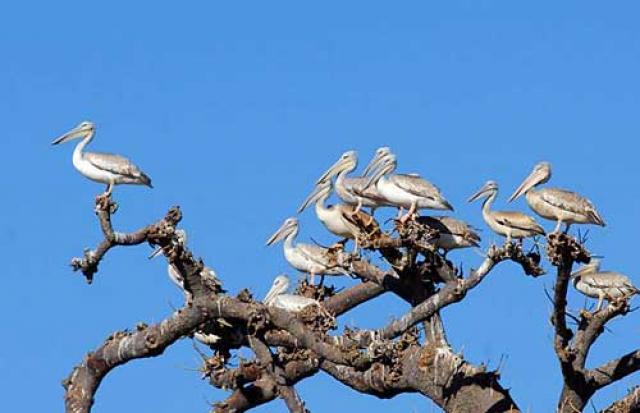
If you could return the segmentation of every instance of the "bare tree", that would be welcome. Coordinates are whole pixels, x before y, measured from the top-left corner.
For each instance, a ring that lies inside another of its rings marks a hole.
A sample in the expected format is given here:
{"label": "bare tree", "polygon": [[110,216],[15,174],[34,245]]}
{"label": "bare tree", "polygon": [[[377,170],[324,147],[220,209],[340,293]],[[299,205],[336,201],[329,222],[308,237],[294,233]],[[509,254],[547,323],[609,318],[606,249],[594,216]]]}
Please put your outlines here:
{"label": "bare tree", "polygon": [[[300,413],[309,411],[294,388],[297,383],[322,371],[353,390],[383,398],[391,398],[400,393],[420,393],[449,413],[519,412],[518,404],[501,384],[499,372],[469,363],[449,346],[440,311],[459,302],[488,276],[494,267],[507,260],[518,263],[524,274],[535,277],[543,275],[540,253],[523,251],[522,245],[514,242],[490,247],[476,269],[465,274],[436,250],[434,242],[439,232],[416,221],[396,222],[397,238],[384,233],[363,234],[359,241],[361,248],[379,252],[385,265],[375,265],[358,255],[332,248],[330,259],[359,282],[338,293],[331,288],[300,283],[296,293],[321,301],[321,307],[311,306],[296,314],[257,302],[247,289],[232,297],[223,290],[221,280],[211,277],[202,260],[194,256],[178,238],[176,228],[182,217],[179,207],[171,208],[163,219],[131,233],[116,232],[110,222],[116,205],[108,195],[96,198],[96,212],[105,239],[95,248],[72,260],[72,266],[91,282],[101,261],[111,248],[146,243],[161,247],[167,260],[180,275],[191,297],[184,306],[159,323],[112,334],[97,348],[89,352],[64,381],[66,412],[71,413],[89,413],[102,379],[113,369],[137,359],[158,356],[178,340],[201,332],[214,335],[210,354],[202,354],[202,373],[212,386],[230,391],[229,397],[213,405],[213,412],[242,412],[279,398],[283,399],[290,412]],[[585,367],[589,350],[604,330],[605,324],[629,311],[627,300],[617,301],[594,313],[568,314],[566,297],[573,263],[588,263],[591,257],[582,242],[562,233],[553,233],[547,237],[546,256],[556,272],[551,320],[554,330],[554,346],[564,383],[559,395],[558,411],[562,413],[581,412],[597,391],[640,369],[640,349],[591,369]],[[387,293],[395,294],[411,305],[411,309],[401,317],[375,330],[344,328],[342,334],[336,334],[337,318],[361,304]],[[640,393],[637,388],[602,412],[640,412]],[[255,357],[233,368],[227,364],[231,354],[243,347],[250,349]],[[569,325],[567,318],[575,320],[575,328]]]}

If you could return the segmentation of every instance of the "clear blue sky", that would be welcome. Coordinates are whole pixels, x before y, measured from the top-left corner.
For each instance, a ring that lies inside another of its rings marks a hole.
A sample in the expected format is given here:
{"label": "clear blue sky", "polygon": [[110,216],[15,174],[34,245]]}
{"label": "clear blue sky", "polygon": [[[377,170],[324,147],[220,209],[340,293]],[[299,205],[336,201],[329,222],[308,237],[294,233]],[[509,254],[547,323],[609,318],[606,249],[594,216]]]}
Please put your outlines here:
{"label": "clear blue sky", "polygon": [[[222,5],[209,2],[20,2],[0,6],[0,110],[2,137],[0,246],[4,267],[0,384],[5,411],[61,411],[63,392],[60,382],[80,359],[113,331],[134,326],[139,321],[158,322],[182,301],[179,293],[166,277],[164,261],[147,262],[148,246],[112,251],[102,265],[92,287],[68,267],[69,259],[97,242],[101,237],[93,212],[93,197],[104,188],[81,177],[71,166],[72,145],[52,148],[49,141],[84,119],[94,120],[99,128],[92,149],[125,153],[151,175],[157,188],[119,187],[115,193],[121,209],[114,219],[117,229],[131,230],[161,217],[170,205],[182,205],[193,251],[214,267],[232,293],[247,286],[261,298],[275,274],[288,269],[280,247],[264,248],[264,240],[300,204],[317,176],[343,151],[356,148],[364,164],[377,146],[390,145],[398,155],[400,170],[418,172],[438,184],[456,207],[456,215],[484,228],[478,206],[464,200],[487,179],[496,179],[503,186],[498,206],[539,159],[553,162],[553,184],[577,190],[593,199],[610,226],[591,231],[590,250],[606,256],[605,266],[637,277],[638,189],[638,138],[640,134],[640,50],[639,3],[630,0],[611,3],[588,1],[543,2],[481,1],[417,2],[322,2],[322,6],[292,2],[247,2]],[[524,410],[552,412],[560,389],[559,371],[551,348],[550,307],[543,290],[551,287],[552,277],[526,278],[510,263],[503,264],[461,304],[444,312],[451,343],[471,361],[495,366],[504,354],[503,381]],[[169,349],[163,357],[134,362],[113,372],[102,384],[94,411],[202,412],[225,395],[209,387],[191,370],[200,364],[188,340]],[[435,408],[419,396],[402,396],[388,402],[353,393],[322,375],[299,384],[300,393],[314,412],[342,410],[433,412]],[[594,349],[592,362],[601,361],[640,346],[637,313],[613,324]],[[406,309],[391,295],[345,317],[344,321],[362,327],[377,327]],[[332,240],[309,213],[302,217],[301,239]],[[602,408],[640,377],[611,386],[593,401]],[[476,251],[450,254],[467,269],[481,261]],[[585,300],[571,291],[570,308],[579,309]],[[275,413],[285,408],[277,401],[258,411]],[[484,229],[485,246],[497,238]],[[511,207],[526,210],[523,200]]]}

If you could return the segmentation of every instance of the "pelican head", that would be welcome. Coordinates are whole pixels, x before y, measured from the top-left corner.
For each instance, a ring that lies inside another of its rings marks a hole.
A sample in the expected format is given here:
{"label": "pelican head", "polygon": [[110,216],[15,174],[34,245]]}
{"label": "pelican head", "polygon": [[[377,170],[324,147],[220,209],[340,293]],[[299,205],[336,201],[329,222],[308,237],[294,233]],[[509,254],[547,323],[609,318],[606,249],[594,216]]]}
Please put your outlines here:
{"label": "pelican head", "polygon": [[351,149],[350,151],[344,152],[336,162],[319,178],[316,184],[319,184],[325,181],[329,180],[340,173],[344,171],[350,171],[354,170],[357,166],[357,153]]}
{"label": "pelican head", "polygon": [[521,184],[515,191],[508,200],[510,202],[516,199],[520,196],[528,191],[537,185],[545,183],[550,179],[551,175],[551,166],[549,162],[544,161],[535,165],[531,173]]}
{"label": "pelican head", "polygon": [[490,196],[498,191],[498,185],[495,181],[489,180],[474,194],[469,198],[467,202],[472,202],[479,199]]}
{"label": "pelican head", "polygon": [[59,137],[52,142],[52,145],[56,145],[70,141],[74,139],[85,138],[89,135],[94,132],[95,126],[92,122],[88,121],[83,121],[70,131]]}
{"label": "pelican head", "polygon": [[[185,230],[183,229],[175,229],[174,232],[178,244],[185,246],[187,242],[187,234]],[[162,247],[157,247],[148,258],[152,259],[158,256],[162,251]]]}
{"label": "pelican head", "polygon": [[304,201],[298,209],[297,212],[300,213],[310,205],[329,194],[332,189],[332,185],[331,180],[326,180],[318,183],[312,192]]}
{"label": "pelican head", "polygon": [[279,229],[267,240],[266,245],[271,245],[285,238],[290,235],[295,233],[298,229],[298,221],[295,217],[291,217],[286,219]]}
{"label": "pelican head", "polygon": [[363,176],[366,176],[373,172],[378,164],[384,160],[387,156],[392,155],[391,149],[388,147],[381,147],[376,150],[373,158],[366,167],[363,172]]}
{"label": "pelican head", "polygon": [[289,287],[290,283],[289,278],[284,274],[282,274],[277,276],[274,280],[271,288],[264,298],[263,303],[268,305],[279,295],[287,291]]}
{"label": "pelican head", "polygon": [[397,161],[396,157],[393,153],[389,152],[378,160],[373,160],[367,168],[369,169],[370,176],[362,190],[365,190],[371,186],[375,184],[384,176],[392,172],[396,169],[397,165]]}
{"label": "pelican head", "polygon": [[582,266],[577,270],[572,273],[570,277],[571,279],[575,279],[580,277],[583,275],[598,272],[600,269],[601,260],[592,258],[589,263]]}

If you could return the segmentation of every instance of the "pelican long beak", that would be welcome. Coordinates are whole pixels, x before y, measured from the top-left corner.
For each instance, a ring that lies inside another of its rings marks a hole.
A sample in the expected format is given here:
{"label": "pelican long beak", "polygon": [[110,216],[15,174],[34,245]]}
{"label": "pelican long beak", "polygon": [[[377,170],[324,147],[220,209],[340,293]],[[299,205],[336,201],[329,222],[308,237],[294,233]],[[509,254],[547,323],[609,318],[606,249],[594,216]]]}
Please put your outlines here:
{"label": "pelican long beak", "polygon": [[379,160],[373,165],[368,165],[372,167],[368,172],[372,174],[367,181],[362,189],[364,191],[371,186],[375,184],[385,175],[394,171],[396,167],[396,160],[394,155],[387,155]]}
{"label": "pelican long beak", "polygon": [[86,134],[92,129],[89,129],[84,126],[78,126],[61,136],[56,139],[52,142],[52,145],[56,145],[67,142],[71,140],[86,136]]}
{"label": "pelican long beak", "polygon": [[277,242],[285,238],[290,234],[293,227],[293,226],[290,222],[286,222],[267,240],[266,245],[268,246],[272,245]]}
{"label": "pelican long beak", "polygon": [[157,247],[148,257],[150,260],[155,258],[162,253],[163,250],[162,247]]}
{"label": "pelican long beak", "polygon": [[385,160],[385,157],[389,155],[389,153],[385,153],[377,152],[376,153],[372,159],[366,167],[363,172],[363,176],[367,176],[374,171],[381,162]]}
{"label": "pelican long beak", "polygon": [[348,165],[349,159],[345,159],[341,157],[341,158],[332,165],[316,182],[316,185],[319,185],[328,181],[332,178],[337,175]]}
{"label": "pelican long beak", "polygon": [[490,189],[488,185],[489,184],[485,184],[475,193],[466,201],[470,203],[487,195]]}
{"label": "pelican long beak", "polygon": [[444,210],[454,211],[454,209],[453,207],[446,199],[442,198],[441,203],[442,206]]}
{"label": "pelican long beak", "polygon": [[263,303],[267,304],[267,305],[275,298],[278,293],[277,289],[275,284],[274,284],[266,295],[263,300]]}
{"label": "pelican long beak", "polygon": [[[331,186],[324,184],[318,184],[314,189],[310,195],[306,198],[297,211],[299,213],[303,212],[308,206],[317,201],[321,198],[327,193],[331,190]],[[328,180],[324,182],[329,182]]]}
{"label": "pelican long beak", "polygon": [[516,199],[536,185],[545,179],[544,171],[534,170],[520,185],[509,198],[507,202],[511,202]]}

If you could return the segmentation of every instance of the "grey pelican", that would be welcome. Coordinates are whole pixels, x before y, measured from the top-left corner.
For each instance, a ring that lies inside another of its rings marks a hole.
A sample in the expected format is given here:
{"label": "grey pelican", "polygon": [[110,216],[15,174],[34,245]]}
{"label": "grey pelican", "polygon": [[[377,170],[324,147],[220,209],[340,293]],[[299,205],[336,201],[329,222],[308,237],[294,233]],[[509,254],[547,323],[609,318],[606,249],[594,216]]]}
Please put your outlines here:
{"label": "grey pelican", "polygon": [[589,200],[574,192],[556,188],[545,188],[533,190],[535,186],[545,183],[551,178],[551,165],[547,162],[540,162],[534,167],[532,172],[521,184],[509,198],[509,203],[525,193],[527,202],[531,209],[544,218],[558,221],[554,231],[559,233],[562,223],[566,224],[566,232],[568,232],[570,225],[574,223],[599,225],[604,227],[606,224],[593,205]]}
{"label": "grey pelican", "polygon": [[521,240],[527,237],[531,237],[537,235],[545,235],[544,229],[538,224],[534,218],[516,211],[492,211],[491,207],[498,193],[498,186],[496,182],[492,181],[488,181],[473,195],[469,198],[468,203],[484,197],[482,212],[483,218],[489,227],[498,234],[506,237],[506,242],[510,242],[513,238]]}
{"label": "grey pelican", "polygon": [[356,206],[354,211],[357,212],[364,206],[372,208],[372,213],[375,208],[389,205],[387,201],[372,187],[364,187],[369,179],[365,177],[347,177],[346,175],[355,170],[357,166],[357,155],[355,151],[347,151],[320,177],[316,183],[318,185],[331,179],[336,175],[335,187],[336,193],[345,204]]}
{"label": "grey pelican", "polygon": [[93,138],[95,133],[95,126],[92,122],[84,121],[73,129],[53,141],[52,144],[56,145],[70,141],[74,139],[81,139],[74,150],[72,160],[74,167],[84,176],[96,182],[107,184],[107,189],[105,194],[110,195],[114,185],[121,184],[126,184],[145,185],[152,188],[151,179],[129,160],[121,156],[107,153],[87,152],[83,151]]}
{"label": "grey pelican", "polygon": [[450,250],[462,248],[475,247],[479,247],[479,243],[481,239],[477,232],[465,222],[455,218],[447,216],[422,216],[417,218],[418,223],[429,227],[435,229],[439,232],[439,237],[435,241],[435,246],[444,250],[445,257]]}
{"label": "grey pelican", "polygon": [[271,288],[263,300],[264,305],[280,308],[292,312],[298,312],[311,305],[321,305],[317,300],[293,294],[285,294],[289,287],[290,283],[289,278],[283,274],[277,276],[274,280]]}
{"label": "grey pelican", "polygon": [[298,210],[299,214],[311,204],[315,202],[315,210],[318,218],[330,232],[345,239],[353,239],[355,243],[354,251],[357,251],[358,243],[358,237],[364,232],[370,235],[380,232],[380,228],[374,217],[362,211],[355,211],[355,207],[341,204],[325,206],[325,203],[329,197],[332,189],[332,183],[330,179],[319,183],[314,190],[305,200]]}
{"label": "grey pelican", "polygon": [[300,271],[311,275],[311,283],[313,284],[315,275],[348,275],[348,273],[343,269],[330,262],[331,259],[329,250],[315,245],[299,243],[293,244],[299,229],[297,219],[293,217],[286,219],[282,225],[268,240],[266,244],[271,245],[281,240],[284,240],[284,254],[286,259],[291,266]]}
{"label": "grey pelican", "polygon": [[600,260],[592,259],[590,263],[581,267],[581,268],[571,274],[571,278],[576,289],[585,295],[589,297],[598,299],[596,311],[600,311],[604,299],[610,302],[625,299],[640,292],[631,282],[627,276],[616,272],[606,271],[600,271]]}
{"label": "grey pelican", "polygon": [[416,174],[392,174],[397,166],[396,156],[386,147],[378,149],[374,158],[364,171],[372,174],[364,187],[367,188],[373,184],[377,192],[393,206],[409,209],[407,214],[401,218],[401,222],[405,222],[415,214],[418,209],[453,210],[452,205],[446,200],[437,187]]}

